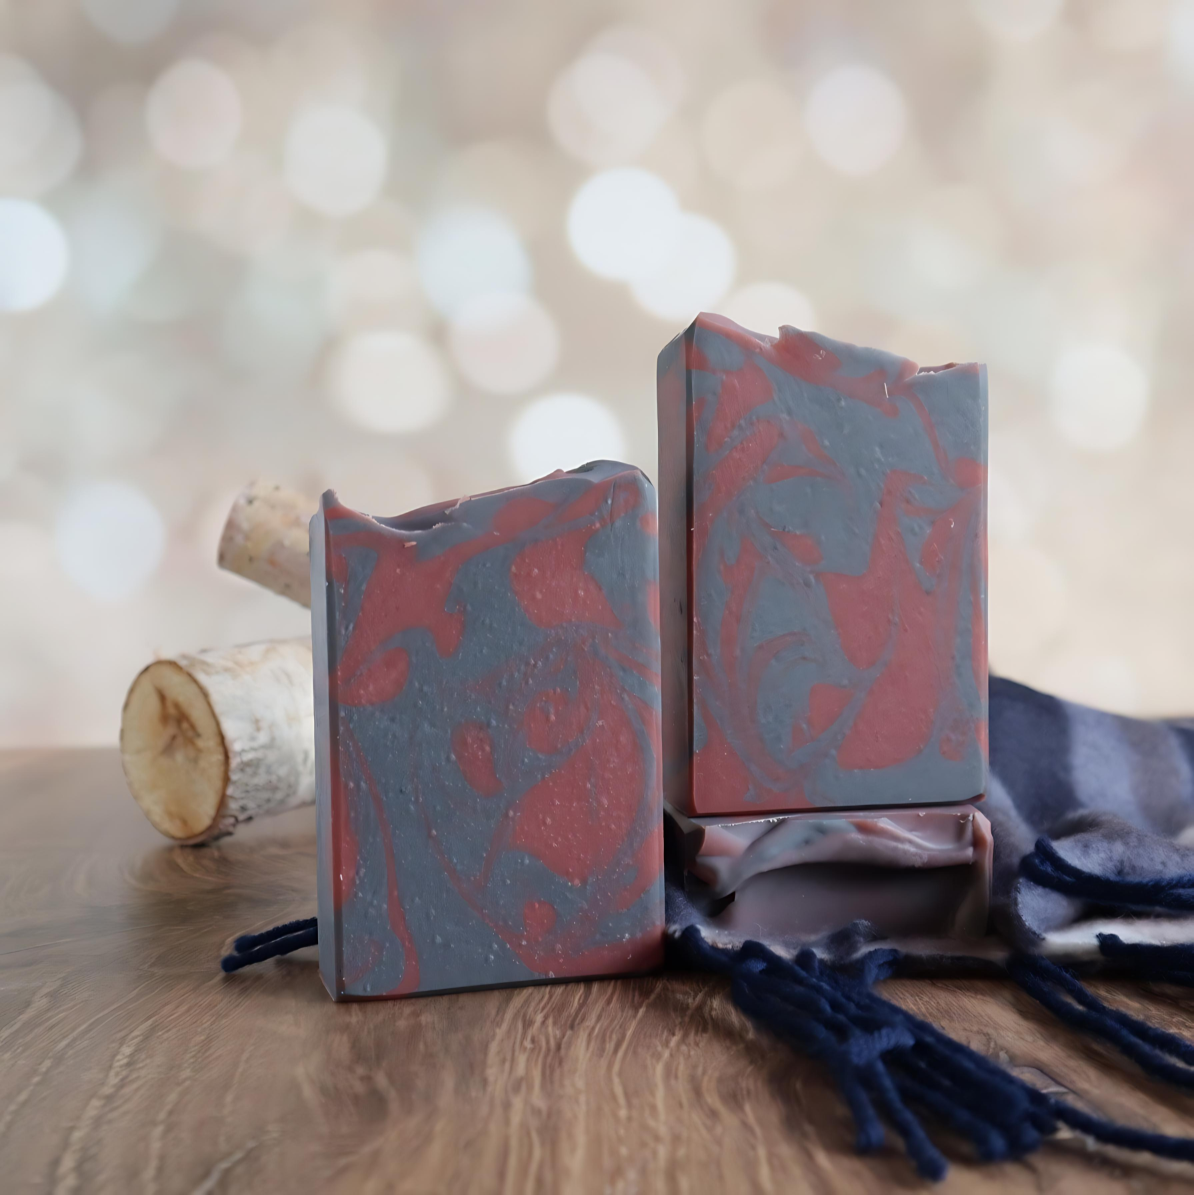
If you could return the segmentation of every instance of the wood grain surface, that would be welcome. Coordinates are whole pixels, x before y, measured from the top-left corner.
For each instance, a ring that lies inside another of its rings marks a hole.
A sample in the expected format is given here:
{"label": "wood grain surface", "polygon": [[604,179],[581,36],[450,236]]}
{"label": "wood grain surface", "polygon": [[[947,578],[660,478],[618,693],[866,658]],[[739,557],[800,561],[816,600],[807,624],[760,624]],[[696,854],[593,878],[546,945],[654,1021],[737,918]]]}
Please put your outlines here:
{"label": "wood grain surface", "polygon": [[[923,1188],[896,1146],[867,1161],[852,1154],[850,1121],[818,1068],[757,1033],[733,1007],[721,981],[685,975],[461,994],[383,1003],[332,1005],[308,952],[225,977],[216,964],[235,935],[315,910],[313,813],[309,808],[254,825],[212,848],[171,847],[152,830],[126,792],[115,751],[0,754],[0,1192],[356,1192],[849,1193]],[[1194,1133],[1194,1098],[1150,1082],[1118,1057],[1066,1030],[1008,984],[977,981],[892,981],[885,992],[971,1045],[1107,1115],[1170,1132]],[[944,1191],[1146,1192],[1189,1189],[1194,1169],[1090,1149],[1072,1137],[1021,1163],[986,1168],[968,1164],[962,1146]],[[1191,1031],[1186,993],[1104,984],[1102,994],[1172,1030]]]}

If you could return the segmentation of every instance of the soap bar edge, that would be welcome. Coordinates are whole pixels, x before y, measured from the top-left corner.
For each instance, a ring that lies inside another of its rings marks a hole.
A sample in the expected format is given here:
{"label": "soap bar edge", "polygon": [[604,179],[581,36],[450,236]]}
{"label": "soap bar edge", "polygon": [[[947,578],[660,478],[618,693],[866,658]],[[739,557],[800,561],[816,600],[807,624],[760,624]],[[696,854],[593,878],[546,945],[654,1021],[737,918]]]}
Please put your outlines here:
{"label": "soap bar edge", "polygon": [[324,986],[334,1002],[345,998],[335,977],[341,972],[338,961],[342,945],[333,897],[334,839],[332,832],[332,784],[331,779],[333,738],[330,732],[332,721],[328,638],[332,634],[329,605],[327,601],[325,495],[310,522],[311,613],[315,726],[315,743],[318,933],[319,969]]}

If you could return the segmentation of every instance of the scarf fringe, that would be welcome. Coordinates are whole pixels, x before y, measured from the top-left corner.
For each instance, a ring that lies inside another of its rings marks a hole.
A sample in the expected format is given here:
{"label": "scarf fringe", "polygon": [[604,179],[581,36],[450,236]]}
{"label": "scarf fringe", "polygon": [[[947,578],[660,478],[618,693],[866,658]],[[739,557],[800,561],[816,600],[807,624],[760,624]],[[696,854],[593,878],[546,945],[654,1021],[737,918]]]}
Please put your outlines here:
{"label": "scarf fringe", "polygon": [[[835,969],[806,948],[789,961],[756,941],[731,951],[709,945],[694,925],[683,932],[678,943],[695,966],[729,976],[733,1001],[754,1021],[828,1068],[855,1120],[857,1152],[871,1153],[885,1143],[885,1123],[895,1130],[919,1175],[938,1182],[946,1175],[949,1163],[924,1126],[927,1119],[968,1139],[982,1163],[1026,1157],[1065,1125],[1102,1143],[1183,1161],[1194,1161],[1194,1140],[1140,1130],[1092,1116],[1038,1089],[872,991],[872,984],[897,972],[902,958],[898,951],[875,949],[853,964]],[[1194,1058],[1191,1044],[1102,1005],[1068,972],[1036,957],[1012,977],[1030,976],[1037,989],[1029,992],[1068,1023],[1103,1035],[1156,1076],[1189,1085],[1189,1073],[1167,1061],[1166,1056]],[[1075,999],[1071,1004],[1056,996],[1057,987]]]}
{"label": "scarf fringe", "polygon": [[1140,880],[1134,880],[1088,872],[1067,861],[1048,837],[1040,837],[1035,844],[1034,851],[1022,859],[1019,868],[1020,875],[1041,886],[1071,897],[1117,908],[1136,910],[1194,911],[1194,875],[1184,874]]}
{"label": "scarf fringe", "polygon": [[244,967],[301,949],[318,944],[318,919],[313,917],[289,922],[257,934],[242,935],[234,941],[233,952],[221,958],[221,969],[226,973],[231,973]]}

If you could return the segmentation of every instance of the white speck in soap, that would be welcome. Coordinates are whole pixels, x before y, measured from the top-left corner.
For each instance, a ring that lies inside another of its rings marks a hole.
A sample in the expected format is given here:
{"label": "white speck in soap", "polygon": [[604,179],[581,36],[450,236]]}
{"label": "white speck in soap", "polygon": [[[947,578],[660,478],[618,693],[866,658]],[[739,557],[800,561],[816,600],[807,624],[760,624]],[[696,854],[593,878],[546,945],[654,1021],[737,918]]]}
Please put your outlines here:
{"label": "white speck in soap", "polygon": [[442,937],[437,933],[434,938],[435,944],[439,945],[442,944]]}

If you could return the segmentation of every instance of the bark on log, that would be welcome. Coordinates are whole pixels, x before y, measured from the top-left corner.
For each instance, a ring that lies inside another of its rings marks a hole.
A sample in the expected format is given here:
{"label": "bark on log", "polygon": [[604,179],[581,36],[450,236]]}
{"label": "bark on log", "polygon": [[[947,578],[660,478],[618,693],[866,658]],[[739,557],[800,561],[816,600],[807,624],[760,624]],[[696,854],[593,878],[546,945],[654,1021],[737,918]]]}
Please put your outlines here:
{"label": "bark on log", "polygon": [[314,802],[314,725],[311,645],[308,638],[265,642],[183,655],[150,663],[134,680],[124,704],[120,739],[122,762],[131,792],[155,828],[180,843],[199,844],[226,835],[251,818]]}
{"label": "bark on log", "polygon": [[310,607],[309,542],[309,522],[318,504],[303,495],[273,483],[256,481],[249,484],[235,500],[223,530],[218,552],[218,563],[221,568],[236,573],[302,605]]}

